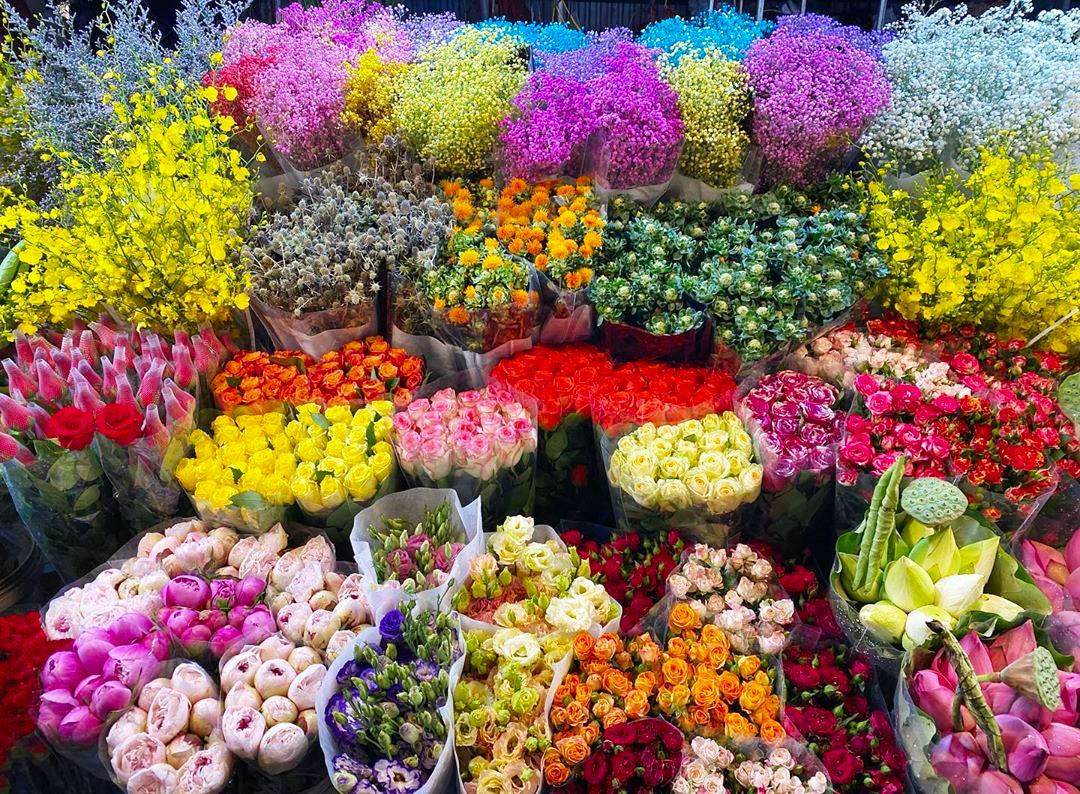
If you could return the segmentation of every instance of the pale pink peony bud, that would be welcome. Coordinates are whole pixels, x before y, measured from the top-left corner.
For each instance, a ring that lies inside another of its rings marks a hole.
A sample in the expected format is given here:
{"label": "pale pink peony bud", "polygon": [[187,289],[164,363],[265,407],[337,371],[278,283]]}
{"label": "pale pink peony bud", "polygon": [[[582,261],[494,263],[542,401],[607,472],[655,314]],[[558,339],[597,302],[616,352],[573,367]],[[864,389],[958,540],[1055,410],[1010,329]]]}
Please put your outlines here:
{"label": "pale pink peony bud", "polygon": [[147,713],[143,708],[133,707],[123,713],[111,727],[106,736],[106,745],[110,754],[127,739],[132,736],[145,733],[147,724]]}
{"label": "pale pink peony bud", "polygon": [[277,613],[277,623],[283,635],[295,644],[302,644],[304,627],[312,614],[312,609],[305,603],[295,603],[284,607]]}
{"label": "pale pink peony bud", "polygon": [[266,730],[266,720],[260,712],[252,708],[244,706],[226,708],[222,718],[222,731],[225,743],[229,750],[238,757],[251,760],[255,758],[258,752],[260,743]]}
{"label": "pale pink peony bud", "polygon": [[326,648],[332,635],[342,628],[339,618],[333,613],[326,610],[315,610],[304,626],[303,641],[305,645],[321,650]]}
{"label": "pale pink peony bud", "polygon": [[206,750],[201,751],[188,760],[177,772],[177,782],[172,794],[216,794],[226,787],[231,773],[231,756],[216,750],[214,745]]}
{"label": "pale pink peony bud", "polygon": [[190,715],[191,703],[187,697],[176,690],[163,688],[156,695],[147,712],[147,733],[164,743],[171,741],[178,734],[187,730]]}
{"label": "pale pink peony bud", "polygon": [[282,696],[273,696],[265,699],[260,710],[268,728],[280,723],[294,722],[298,715],[298,710],[296,706],[289,698]]}
{"label": "pale pink peony bud", "polygon": [[148,711],[155,697],[160,690],[165,689],[172,689],[172,684],[171,679],[162,677],[151,680],[143,687],[139,695],[138,702],[138,706],[144,711]]}
{"label": "pale pink peony bud", "polygon": [[181,733],[166,745],[166,762],[174,768],[178,768],[203,747],[202,739],[193,733]]}
{"label": "pale pink peony bud", "polygon": [[193,705],[204,698],[217,698],[217,687],[210,675],[198,665],[194,663],[184,663],[174,669],[171,680],[173,688],[188,698]]}
{"label": "pale pink peony bud", "polygon": [[177,778],[177,771],[171,764],[156,764],[146,769],[140,770],[132,775],[127,784],[127,794],[171,794],[175,791]]}
{"label": "pale pink peony bud", "polygon": [[310,665],[297,675],[289,686],[288,697],[300,710],[314,708],[317,695],[328,669],[322,663]]}
{"label": "pale pink peony bud", "polygon": [[219,728],[223,709],[222,702],[215,697],[207,697],[195,702],[192,708],[190,719],[190,730],[199,737],[206,738]]}
{"label": "pale pink peony bud", "polygon": [[263,640],[259,645],[260,658],[264,662],[275,659],[280,660],[287,660],[292,652],[296,648],[296,644],[281,635],[274,635]]}
{"label": "pale pink peony bud", "polygon": [[265,699],[274,695],[286,695],[291,684],[296,676],[295,670],[285,661],[278,659],[272,659],[263,663],[255,673],[254,686],[261,696]]}
{"label": "pale pink peony bud", "polygon": [[318,728],[318,716],[315,709],[306,709],[299,712],[296,722],[298,726],[302,728],[309,739],[316,736]]}
{"label": "pale pink peony bud", "polygon": [[257,690],[250,684],[239,683],[229,690],[225,698],[225,709],[245,706],[256,710],[260,709],[263,701]]}
{"label": "pale pink peony bud", "polygon": [[126,784],[133,774],[156,764],[165,763],[166,759],[166,745],[156,738],[144,733],[139,733],[131,736],[122,742],[111,754],[111,765],[114,773],[121,784]]}
{"label": "pale pink peony bud", "polygon": [[258,750],[258,767],[272,776],[293,769],[306,755],[308,744],[307,737],[303,729],[293,723],[280,723],[266,730]]}
{"label": "pale pink peony bud", "polygon": [[245,647],[224,664],[221,671],[221,686],[223,691],[229,692],[239,684],[253,684],[256,672],[262,663],[259,649],[255,647]]}
{"label": "pale pink peony bud", "polygon": [[301,646],[294,649],[290,654],[287,660],[297,673],[298,675],[313,665],[321,663],[322,659],[320,653],[316,650],[305,646]]}
{"label": "pale pink peony bud", "polygon": [[356,632],[349,630],[339,630],[333,634],[327,645],[325,652],[326,658],[328,662],[333,662],[340,654],[357,636]]}
{"label": "pale pink peony bud", "polygon": [[239,569],[248,555],[258,547],[258,538],[251,536],[239,539],[229,552],[228,559],[228,564],[233,567]]}

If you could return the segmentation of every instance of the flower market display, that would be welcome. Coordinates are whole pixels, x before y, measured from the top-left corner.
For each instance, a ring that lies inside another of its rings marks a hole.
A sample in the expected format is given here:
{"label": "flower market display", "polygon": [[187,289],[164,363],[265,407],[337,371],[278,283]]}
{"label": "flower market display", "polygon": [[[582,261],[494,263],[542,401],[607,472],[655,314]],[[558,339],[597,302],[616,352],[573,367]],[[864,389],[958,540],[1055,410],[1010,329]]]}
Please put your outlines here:
{"label": "flower market display", "polygon": [[905,7],[886,29],[866,30],[819,13],[749,15],[727,5],[630,29],[499,18],[472,21],[366,0],[247,7],[245,0],[182,3],[170,24],[136,0],[105,0],[93,21],[52,0],[35,20],[0,0],[0,463],[5,537],[24,537],[33,554],[0,545],[0,793],[338,794],[1076,794],[1080,765],[1080,32],[1080,9],[1036,11],[1032,0],[1010,0],[987,9]]}

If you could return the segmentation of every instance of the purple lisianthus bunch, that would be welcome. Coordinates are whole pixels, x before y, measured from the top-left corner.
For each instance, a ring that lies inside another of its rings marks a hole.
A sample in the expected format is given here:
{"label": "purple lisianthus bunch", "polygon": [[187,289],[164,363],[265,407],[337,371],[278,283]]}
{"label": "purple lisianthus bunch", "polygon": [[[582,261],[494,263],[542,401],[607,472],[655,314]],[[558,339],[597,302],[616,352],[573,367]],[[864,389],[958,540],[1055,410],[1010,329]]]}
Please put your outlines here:
{"label": "purple lisianthus bunch", "polygon": [[815,376],[792,370],[785,370],[762,377],[737,403],[736,411],[755,440],[755,446],[760,452],[764,468],[762,488],[767,493],[780,492],[791,486],[799,475],[806,470],[816,477],[832,470],[835,463],[835,445],[839,439],[841,416],[836,407],[841,395],[838,389]]}
{"label": "purple lisianthus bunch", "polygon": [[794,34],[823,33],[844,39],[854,46],[878,60],[883,60],[882,46],[895,38],[893,32],[882,30],[866,31],[855,25],[844,25],[834,18],[823,14],[807,13],[781,16],[777,20],[776,32]]}
{"label": "purple lisianthus bunch", "polygon": [[753,115],[753,138],[760,146],[766,161],[767,176],[771,181],[805,185],[822,178],[859,138],[876,113],[888,106],[890,91],[886,73],[879,62],[843,37],[816,32],[796,33],[779,31],[770,37],[756,42],[751,46],[744,63],[749,75],[754,98]]}
{"label": "purple lisianthus bunch", "polygon": [[683,139],[683,127],[675,93],[662,79],[649,50],[634,44],[614,41],[608,54],[598,60],[600,74],[587,80],[540,71],[536,73],[515,102],[518,113],[503,121],[501,138],[505,166],[509,175],[535,179],[560,173],[593,173],[601,184],[614,189],[656,184],[669,178],[677,162]]}

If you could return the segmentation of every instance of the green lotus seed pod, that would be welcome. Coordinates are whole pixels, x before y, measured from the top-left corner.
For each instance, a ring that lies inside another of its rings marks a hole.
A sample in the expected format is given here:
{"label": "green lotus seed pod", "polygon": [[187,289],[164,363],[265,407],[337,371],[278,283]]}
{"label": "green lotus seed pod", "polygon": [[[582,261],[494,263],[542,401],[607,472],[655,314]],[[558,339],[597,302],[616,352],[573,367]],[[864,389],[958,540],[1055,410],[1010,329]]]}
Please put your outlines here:
{"label": "green lotus seed pod", "polygon": [[1080,423],[1080,373],[1074,373],[1063,380],[1058,389],[1058,403],[1063,413],[1075,423]]}
{"label": "green lotus seed pod", "polygon": [[968,504],[965,494],[956,486],[941,479],[928,477],[913,480],[901,494],[901,507],[909,516],[926,525],[935,526],[947,523],[961,517],[966,511]]}

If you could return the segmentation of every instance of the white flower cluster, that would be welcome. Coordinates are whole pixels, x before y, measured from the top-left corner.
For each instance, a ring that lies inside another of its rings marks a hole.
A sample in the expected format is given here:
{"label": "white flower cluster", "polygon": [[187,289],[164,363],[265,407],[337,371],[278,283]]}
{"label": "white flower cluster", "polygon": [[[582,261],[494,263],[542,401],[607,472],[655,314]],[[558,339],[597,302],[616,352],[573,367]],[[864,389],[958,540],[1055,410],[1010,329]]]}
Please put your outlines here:
{"label": "white flower cluster", "polygon": [[774,748],[765,759],[756,760],[748,759],[739,761],[731,751],[711,739],[698,736],[691,741],[690,751],[684,754],[683,767],[673,785],[674,794],[723,794],[728,791],[761,794],[823,794],[828,788],[828,781],[824,773],[818,771],[808,777],[788,748],[782,747]]}
{"label": "white flower cluster", "polygon": [[923,14],[910,5],[894,39],[882,48],[892,92],[891,105],[877,116],[861,142],[865,152],[881,163],[895,163],[901,170],[914,173],[950,160],[969,167],[974,149],[1007,134],[1006,145],[1013,155],[1050,150],[1062,157],[1068,148],[1076,158],[1080,144],[1080,7],[1069,12],[1047,11],[1034,18],[1024,18],[1032,10],[1031,0],[1013,0],[1008,6],[990,9],[978,17],[968,15],[964,5]]}

